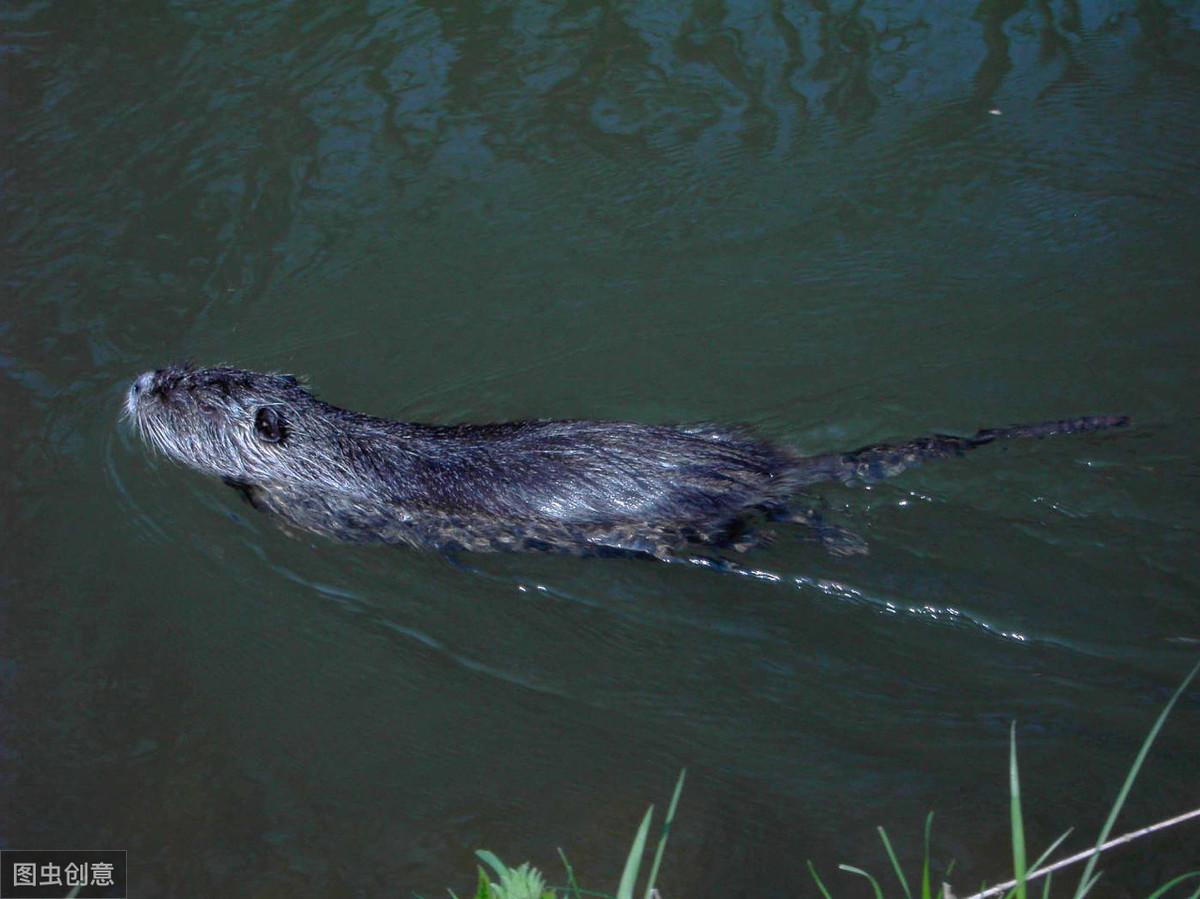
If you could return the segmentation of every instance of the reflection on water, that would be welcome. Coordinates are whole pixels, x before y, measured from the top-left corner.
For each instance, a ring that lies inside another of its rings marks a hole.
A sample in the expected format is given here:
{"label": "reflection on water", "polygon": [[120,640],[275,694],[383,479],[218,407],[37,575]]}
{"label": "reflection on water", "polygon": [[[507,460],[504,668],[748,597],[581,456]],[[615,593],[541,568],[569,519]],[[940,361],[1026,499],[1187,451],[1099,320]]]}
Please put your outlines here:
{"label": "reflection on water", "polygon": [[[1196,277],[1200,207],[1200,10],[1188,2],[429,4],[264,2],[74,3],[34,0],[0,9],[5,312],[0,318],[2,512],[0,845],[126,847],[138,895],[404,895],[466,888],[476,847],[553,868],[561,844],[586,882],[608,890],[645,802],[663,798],[682,765],[692,771],[665,870],[665,896],[796,895],[808,883],[803,860],[880,865],[872,827],[885,823],[906,860],[920,858],[918,823],[935,807],[943,837],[934,854],[966,884],[1000,876],[1006,863],[1003,778],[1009,721],[1017,719],[1038,842],[1073,824],[1086,842],[1150,720],[1192,659],[1199,632]],[[463,562],[284,537],[223,488],[151,459],[114,424],[124,385],[135,372],[182,357],[307,373],[327,399],[380,414],[452,421],[552,416],[743,422],[813,453],[898,437],[1086,413],[1132,413],[1134,431],[986,450],[867,490],[824,488],[815,501],[872,544],[869,558],[834,560],[790,533],[734,570],[516,557]],[[1197,696],[1186,697],[1128,811],[1132,823],[1168,816],[1194,787]],[[1141,895],[1191,859],[1187,835],[1167,835],[1110,863],[1111,896]]]}

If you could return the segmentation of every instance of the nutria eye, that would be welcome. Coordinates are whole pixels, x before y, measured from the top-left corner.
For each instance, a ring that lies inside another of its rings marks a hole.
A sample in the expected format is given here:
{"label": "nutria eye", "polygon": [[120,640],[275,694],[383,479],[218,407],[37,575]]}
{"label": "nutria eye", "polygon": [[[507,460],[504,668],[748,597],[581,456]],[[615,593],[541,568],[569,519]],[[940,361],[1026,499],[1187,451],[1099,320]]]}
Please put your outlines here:
{"label": "nutria eye", "polygon": [[263,407],[258,410],[255,417],[255,430],[261,440],[268,443],[280,443],[286,436],[286,430],[285,423],[282,417],[273,407]]}

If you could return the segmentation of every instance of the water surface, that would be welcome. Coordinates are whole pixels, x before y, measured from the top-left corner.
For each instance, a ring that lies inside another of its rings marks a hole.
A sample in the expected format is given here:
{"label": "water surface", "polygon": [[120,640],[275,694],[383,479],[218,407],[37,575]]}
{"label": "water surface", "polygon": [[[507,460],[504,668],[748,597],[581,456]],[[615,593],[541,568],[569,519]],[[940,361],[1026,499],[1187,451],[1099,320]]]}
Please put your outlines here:
{"label": "water surface", "polygon": [[[135,896],[363,896],[465,893],[479,846],[561,873],[554,848],[565,847],[584,883],[610,890],[645,803],[665,800],[681,766],[691,772],[661,882],[666,897],[808,895],[807,857],[847,896],[859,888],[838,861],[886,870],[873,827],[886,824],[903,859],[915,862],[925,812],[936,809],[934,855],[962,891],[1007,870],[1006,770],[1009,723],[1017,720],[1032,840],[1039,846],[1074,824],[1070,848],[1088,844],[1153,717],[1197,656],[1200,523],[1198,273],[1200,246],[1200,15],[1193,3],[589,4],[15,3],[3,7],[4,310],[0,322],[2,516],[0,845],[128,849]],[[1130,413],[1134,430],[990,448],[869,489],[819,489],[830,516],[869,538],[870,556],[838,560],[793,532],[748,559],[759,579],[639,562],[504,556],[452,566],[434,556],[285,536],[220,485],[150,458],[115,421],[124,386],[137,372],[180,358],[302,373],[327,400],[380,415],[452,422],[540,416],[741,423],[813,453],[926,433],[1093,413]],[[1169,724],[1120,823],[1131,828],[1196,806],[1200,695],[1192,691]],[[1200,859],[1194,825],[1113,855],[1102,895],[1136,896]]]}

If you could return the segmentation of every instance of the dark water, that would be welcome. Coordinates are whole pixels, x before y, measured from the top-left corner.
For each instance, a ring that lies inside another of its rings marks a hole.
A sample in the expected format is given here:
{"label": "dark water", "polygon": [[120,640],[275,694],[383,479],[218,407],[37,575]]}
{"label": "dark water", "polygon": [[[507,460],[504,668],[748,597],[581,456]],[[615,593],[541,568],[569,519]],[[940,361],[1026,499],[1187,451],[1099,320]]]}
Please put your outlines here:
{"label": "dark water", "polygon": [[[807,857],[847,896],[860,889],[838,861],[886,870],[873,827],[885,823],[905,861],[918,857],[921,818],[936,808],[934,854],[961,892],[1007,871],[1005,770],[1009,721],[1018,721],[1029,829],[1038,848],[1072,824],[1074,849],[1092,840],[1142,735],[1200,650],[1200,159],[1200,12],[1192,2],[630,4],[10,3],[3,5],[2,521],[0,843],[13,847],[128,848],[135,896],[403,896],[468,890],[478,846],[561,873],[554,848],[565,847],[585,885],[611,890],[644,804],[665,799],[681,766],[691,772],[661,881],[667,897],[808,895]],[[375,413],[445,422],[543,416],[742,422],[814,453],[925,433],[1089,413],[1131,413],[1133,431],[990,448],[869,489],[822,488],[831,516],[871,540],[870,557],[836,560],[792,533],[748,560],[772,578],[748,579],[652,563],[511,557],[472,560],[472,571],[406,551],[288,538],[217,484],[150,459],[115,420],[123,387],[136,372],[181,357],[306,373],[326,399]],[[1167,727],[1119,826],[1131,828],[1199,805],[1200,693],[1190,692]],[[1113,855],[1102,895],[1136,896],[1200,859],[1196,824]]]}

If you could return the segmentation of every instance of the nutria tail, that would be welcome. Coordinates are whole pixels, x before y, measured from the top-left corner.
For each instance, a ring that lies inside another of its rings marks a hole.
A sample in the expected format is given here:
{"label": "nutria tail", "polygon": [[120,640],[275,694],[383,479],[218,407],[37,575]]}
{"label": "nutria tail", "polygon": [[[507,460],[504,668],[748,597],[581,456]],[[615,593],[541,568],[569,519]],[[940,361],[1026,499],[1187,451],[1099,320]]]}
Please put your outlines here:
{"label": "nutria tail", "polygon": [[972,436],[933,435],[898,444],[876,444],[846,453],[824,455],[802,459],[796,469],[795,478],[802,485],[831,480],[871,483],[896,475],[909,468],[928,460],[961,455],[967,451],[1000,440],[1015,438],[1038,438],[1123,427],[1129,424],[1129,416],[1088,416],[1078,418],[979,430]]}
{"label": "nutria tail", "polygon": [[997,439],[1020,438],[1041,438],[1058,435],[1125,427],[1131,422],[1129,416],[1091,416],[1026,425],[1018,425],[978,431],[970,440],[973,446],[979,446]]}

